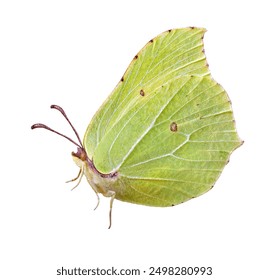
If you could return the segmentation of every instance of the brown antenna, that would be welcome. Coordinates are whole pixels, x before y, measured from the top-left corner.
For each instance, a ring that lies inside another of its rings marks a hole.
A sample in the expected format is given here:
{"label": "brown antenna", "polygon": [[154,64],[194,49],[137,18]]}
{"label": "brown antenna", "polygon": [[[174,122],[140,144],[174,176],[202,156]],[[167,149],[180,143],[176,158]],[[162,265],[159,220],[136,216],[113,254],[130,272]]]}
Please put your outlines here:
{"label": "brown antenna", "polygon": [[31,126],[31,129],[42,128],[46,129],[61,136],[65,138],[77,146],[81,148],[83,148],[83,146],[80,138],[76,130],[70,121],[65,112],[60,106],[56,105],[51,105],[50,108],[58,110],[65,118],[67,120],[75,134],[79,142],[79,144],[75,142],[75,141],[63,134],[58,132],[53,129],[52,129],[46,125],[45,125],[41,123],[37,123]]}

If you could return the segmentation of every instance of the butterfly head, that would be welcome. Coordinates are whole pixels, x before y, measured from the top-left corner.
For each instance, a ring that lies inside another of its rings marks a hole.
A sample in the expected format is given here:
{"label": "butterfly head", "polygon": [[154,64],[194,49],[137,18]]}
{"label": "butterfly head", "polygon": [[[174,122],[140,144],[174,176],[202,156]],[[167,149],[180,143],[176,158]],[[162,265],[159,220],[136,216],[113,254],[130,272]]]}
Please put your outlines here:
{"label": "butterfly head", "polygon": [[77,152],[72,152],[72,156],[74,161],[79,168],[82,168],[85,163],[85,162],[89,162],[89,160],[86,152],[84,148],[82,147],[78,147],[77,150]]}

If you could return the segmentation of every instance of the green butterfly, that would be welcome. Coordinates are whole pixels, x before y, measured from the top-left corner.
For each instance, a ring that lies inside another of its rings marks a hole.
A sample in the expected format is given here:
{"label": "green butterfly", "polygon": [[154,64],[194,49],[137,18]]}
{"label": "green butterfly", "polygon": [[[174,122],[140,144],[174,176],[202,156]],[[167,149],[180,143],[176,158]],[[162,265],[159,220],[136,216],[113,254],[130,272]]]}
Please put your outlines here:
{"label": "green butterfly", "polygon": [[60,111],[71,125],[78,139],[79,143],[60,133],[42,124],[35,124],[31,128],[46,128],[66,138],[78,146],[77,152],[72,153],[73,159],[80,169],[78,177],[70,181],[78,180],[78,186],[84,174],[97,196],[99,205],[99,193],[110,198],[109,229],[111,225],[111,212],[114,199],[138,204],[163,207],[176,205],[205,193],[212,188],[229,159],[231,152],[243,143],[238,136],[235,126],[231,103],[225,90],[212,79],[204,53],[203,38],[206,29],[190,27],[181,29],[168,30],[148,42],[145,46],[133,59],[127,70],[114,90],[97,112],[88,126],[82,143],[76,131],[61,107],[54,105],[50,106]]}

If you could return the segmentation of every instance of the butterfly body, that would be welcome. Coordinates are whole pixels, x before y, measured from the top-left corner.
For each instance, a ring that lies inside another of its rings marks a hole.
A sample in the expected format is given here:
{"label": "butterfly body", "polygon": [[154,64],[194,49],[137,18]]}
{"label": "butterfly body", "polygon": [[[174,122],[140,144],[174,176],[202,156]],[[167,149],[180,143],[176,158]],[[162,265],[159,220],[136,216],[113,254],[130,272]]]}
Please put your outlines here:
{"label": "butterfly body", "polygon": [[[79,181],[84,174],[96,194],[100,193],[107,197],[111,197],[110,206],[111,210],[114,199],[143,205],[164,207],[178,204],[205,193],[212,188],[228,161],[232,151],[239,147],[242,143],[237,133],[230,100],[226,92],[212,77],[205,57],[203,41],[205,29],[192,27],[180,29],[168,30],[148,42],[134,58],[116,87],[94,116],[87,129],[82,143],[79,138],[78,151],[72,154],[75,162],[80,167]],[[74,129],[64,112],[59,106],[52,105],[62,113]],[[38,123],[35,127],[44,127],[53,130]],[[56,132],[73,142],[68,137]]]}

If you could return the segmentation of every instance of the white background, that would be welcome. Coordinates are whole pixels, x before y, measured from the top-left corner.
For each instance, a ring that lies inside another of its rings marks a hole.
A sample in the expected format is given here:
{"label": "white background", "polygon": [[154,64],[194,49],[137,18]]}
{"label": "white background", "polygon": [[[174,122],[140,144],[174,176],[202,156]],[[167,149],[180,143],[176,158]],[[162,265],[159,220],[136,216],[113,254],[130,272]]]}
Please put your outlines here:
{"label": "white background", "polygon": [[[146,271],[151,266],[213,266],[213,276],[193,277],[166,276],[162,279],[268,279],[268,215],[269,211],[268,200],[268,134],[268,54],[269,50],[268,31],[268,9],[265,1],[171,1],[66,1],[0,1],[0,24],[1,162],[1,183],[0,206],[1,219],[0,242],[0,279],[101,279],[106,277],[64,277],[56,276],[56,270],[61,267],[106,268],[113,266],[120,268],[139,268]],[[170,208],[152,208],[115,201],[112,230],[107,230],[109,200],[102,197],[100,207],[93,212],[96,201],[95,195],[84,179],[76,191],[70,192],[72,185],[63,183],[77,174],[77,167],[73,164],[70,154],[75,148],[71,143],[44,130],[31,131],[30,126],[36,122],[42,122],[73,137],[72,131],[58,112],[48,108],[52,104],[62,105],[82,137],[91,118],[122,76],[132,58],[149,40],[167,29],[188,26],[204,27],[208,29],[204,40],[206,53],[212,75],[227,91],[231,99],[240,137],[245,141],[244,145],[234,152],[229,163],[213,189],[205,195],[178,206]],[[157,277],[144,275],[133,279],[154,279]],[[112,279],[132,279],[126,276]]]}

